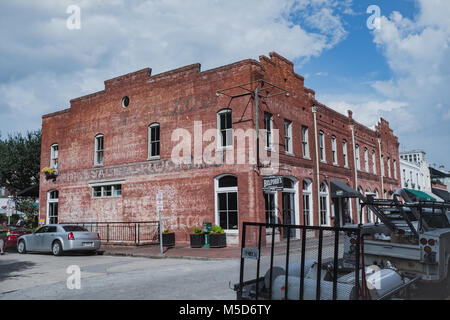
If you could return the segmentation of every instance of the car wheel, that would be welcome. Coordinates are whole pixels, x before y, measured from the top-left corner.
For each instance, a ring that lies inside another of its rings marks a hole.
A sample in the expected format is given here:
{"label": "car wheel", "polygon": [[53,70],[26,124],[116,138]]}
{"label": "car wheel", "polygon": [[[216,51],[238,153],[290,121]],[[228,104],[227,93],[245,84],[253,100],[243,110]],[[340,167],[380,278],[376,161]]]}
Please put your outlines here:
{"label": "car wheel", "polygon": [[61,243],[59,242],[61,241],[54,241],[52,245],[52,252],[54,256],[61,256],[63,252]]}
{"label": "car wheel", "polygon": [[25,254],[26,252],[26,247],[25,242],[24,240],[20,240],[17,246],[17,250],[19,254]]}

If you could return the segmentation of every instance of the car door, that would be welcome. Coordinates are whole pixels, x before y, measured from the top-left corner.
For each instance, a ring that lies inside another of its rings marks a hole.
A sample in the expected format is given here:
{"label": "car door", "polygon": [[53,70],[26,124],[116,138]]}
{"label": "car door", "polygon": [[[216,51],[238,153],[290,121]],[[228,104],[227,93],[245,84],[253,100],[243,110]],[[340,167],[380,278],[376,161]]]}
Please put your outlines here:
{"label": "car door", "polygon": [[47,226],[43,226],[37,230],[31,235],[30,235],[28,243],[28,249],[31,251],[40,251],[43,249],[41,249],[43,238],[44,235],[47,229]]}
{"label": "car door", "polygon": [[54,239],[56,238],[57,234],[57,227],[55,226],[48,226],[45,232],[46,233],[43,233],[41,245],[42,250],[47,252],[51,252],[51,246]]}

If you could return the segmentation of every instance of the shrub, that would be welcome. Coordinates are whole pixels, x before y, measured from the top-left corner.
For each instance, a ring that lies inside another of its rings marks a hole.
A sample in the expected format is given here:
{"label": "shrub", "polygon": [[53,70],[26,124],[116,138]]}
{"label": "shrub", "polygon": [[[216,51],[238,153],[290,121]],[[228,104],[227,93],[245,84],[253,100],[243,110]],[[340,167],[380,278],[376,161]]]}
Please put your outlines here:
{"label": "shrub", "polygon": [[224,233],[224,231],[220,226],[214,225],[210,233],[213,234],[219,234]]}
{"label": "shrub", "polygon": [[195,227],[193,233],[194,234],[199,234],[203,233],[202,229],[201,229],[197,227]]}

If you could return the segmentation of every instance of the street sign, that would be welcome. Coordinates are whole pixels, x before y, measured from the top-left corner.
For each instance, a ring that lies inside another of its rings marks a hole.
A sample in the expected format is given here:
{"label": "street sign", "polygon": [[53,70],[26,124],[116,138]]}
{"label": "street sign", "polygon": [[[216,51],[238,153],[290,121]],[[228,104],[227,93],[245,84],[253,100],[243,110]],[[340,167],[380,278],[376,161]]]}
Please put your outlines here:
{"label": "street sign", "polygon": [[15,204],[14,200],[10,198],[9,200],[8,198],[7,204],[6,215],[7,217],[11,217],[15,209]]}
{"label": "street sign", "polygon": [[162,211],[164,206],[163,205],[163,191],[159,190],[156,196],[156,206],[158,211]]}

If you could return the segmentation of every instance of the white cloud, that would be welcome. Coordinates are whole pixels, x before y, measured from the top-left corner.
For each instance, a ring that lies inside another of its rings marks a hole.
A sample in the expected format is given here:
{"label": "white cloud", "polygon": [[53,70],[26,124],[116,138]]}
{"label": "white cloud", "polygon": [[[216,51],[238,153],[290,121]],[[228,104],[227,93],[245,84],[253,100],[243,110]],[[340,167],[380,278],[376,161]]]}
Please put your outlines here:
{"label": "white cloud", "polygon": [[400,12],[394,12],[387,16],[381,17],[381,28],[373,31],[373,41],[385,57],[393,76],[387,80],[373,82],[371,86],[376,91],[365,102],[361,101],[360,97],[351,96],[342,101],[330,98],[330,103],[349,105],[356,109],[356,118],[359,112],[363,122],[384,114],[389,113],[386,119],[390,119],[391,126],[395,128],[395,133],[400,134],[400,142],[414,148],[423,148],[427,150],[429,156],[440,161],[447,161],[450,153],[450,139],[448,121],[450,117],[450,93],[448,89],[450,81],[450,0],[416,0],[419,10],[418,14],[412,19],[404,17]]}
{"label": "white cloud", "polygon": [[[0,119],[15,119],[0,123],[7,130],[23,130],[25,126],[33,124],[33,128],[40,127],[40,115],[67,107],[70,99],[103,89],[103,80],[150,66],[154,74],[197,62],[202,63],[203,70],[247,58],[256,58],[271,51],[276,51],[290,59],[305,61],[331,48],[346,36],[341,16],[351,7],[351,0],[340,3],[330,0],[277,0],[255,1],[181,0],[121,1],[81,0],[77,1],[59,0],[48,0],[34,1],[19,0],[1,3],[2,18],[0,22],[0,60],[9,62],[0,64],[0,94],[7,98],[0,102]],[[67,10],[68,4],[78,4],[81,9],[81,30],[70,30],[66,28]],[[306,19],[305,12],[311,17]]]}

